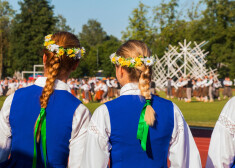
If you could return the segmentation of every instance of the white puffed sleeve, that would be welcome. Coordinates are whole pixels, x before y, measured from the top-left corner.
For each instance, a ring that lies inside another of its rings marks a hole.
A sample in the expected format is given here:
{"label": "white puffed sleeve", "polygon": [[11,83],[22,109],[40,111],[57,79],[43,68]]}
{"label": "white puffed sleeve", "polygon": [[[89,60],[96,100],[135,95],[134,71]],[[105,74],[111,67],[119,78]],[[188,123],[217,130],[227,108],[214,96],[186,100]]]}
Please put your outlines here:
{"label": "white puffed sleeve", "polygon": [[184,119],[182,114],[178,107],[174,104],[174,127],[172,135],[172,138],[170,142],[169,152],[168,155],[171,165],[170,167],[175,168],[201,168],[201,161],[200,157],[199,152],[196,145],[190,130],[187,124]]}
{"label": "white puffed sleeve", "polygon": [[87,107],[82,104],[80,104],[76,110],[73,117],[72,130],[70,142],[69,147],[70,151],[69,156],[69,162],[68,167],[71,168],[76,168],[81,166],[81,163],[84,149],[86,142],[87,134],[87,130],[91,115]]}
{"label": "white puffed sleeve", "polygon": [[109,158],[109,152],[111,148],[111,146],[109,142],[109,138],[111,133],[111,129],[110,122],[109,113],[107,108],[106,105],[101,105],[100,107],[96,109],[91,119],[90,123],[88,127],[87,141],[83,156],[81,168],[106,168],[108,164]]}
{"label": "white puffed sleeve", "polygon": [[9,121],[10,110],[12,102],[14,95],[15,94],[11,94],[11,95],[7,97],[4,103],[0,113],[0,163],[7,160],[10,153],[11,147],[11,129]]}
{"label": "white puffed sleeve", "polygon": [[224,168],[230,168],[232,165],[234,161],[235,157],[235,97],[234,97],[228,101],[224,107],[214,128],[211,138],[211,140],[209,148],[207,162],[206,167],[209,168],[219,168],[223,167]]}

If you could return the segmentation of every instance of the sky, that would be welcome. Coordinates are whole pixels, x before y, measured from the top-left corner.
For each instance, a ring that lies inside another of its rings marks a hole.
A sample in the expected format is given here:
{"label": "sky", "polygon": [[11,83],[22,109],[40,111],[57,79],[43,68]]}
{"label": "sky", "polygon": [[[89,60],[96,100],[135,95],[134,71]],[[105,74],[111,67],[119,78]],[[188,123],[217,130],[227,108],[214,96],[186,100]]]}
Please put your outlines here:
{"label": "sky", "polygon": [[[133,9],[138,7],[140,0],[50,0],[52,5],[54,5],[54,11],[55,15],[62,14],[66,19],[68,24],[71,28],[75,29],[75,35],[82,31],[82,25],[86,24],[89,19],[95,19],[100,22],[104,30],[109,35],[113,35],[120,39],[122,35],[120,31],[124,31],[128,25],[128,19]],[[193,2],[197,3],[200,0],[179,0],[179,9],[183,10],[186,8],[190,8]],[[141,2],[150,7],[158,6],[161,2],[161,0],[141,0]],[[23,0],[8,0],[12,6],[15,11],[20,12],[20,7],[17,2]],[[166,3],[170,0],[165,0]]]}

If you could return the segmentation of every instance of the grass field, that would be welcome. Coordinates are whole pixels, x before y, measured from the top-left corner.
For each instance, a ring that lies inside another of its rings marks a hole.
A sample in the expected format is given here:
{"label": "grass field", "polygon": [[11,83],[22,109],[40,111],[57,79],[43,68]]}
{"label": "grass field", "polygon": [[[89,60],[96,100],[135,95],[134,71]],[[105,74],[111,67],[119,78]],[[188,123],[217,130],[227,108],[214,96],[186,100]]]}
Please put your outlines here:
{"label": "grass field", "polygon": [[[172,99],[173,102],[179,107],[183,114],[185,119],[190,126],[199,126],[210,127],[214,127],[215,124],[223,107],[226,103],[228,100],[229,99],[218,101],[216,101],[212,103],[197,102],[194,98],[191,103],[186,103],[183,101],[179,101],[176,99]],[[91,113],[93,113],[97,107],[101,105],[100,103],[88,103],[90,104],[85,104],[89,109]],[[1,108],[4,101],[6,97],[0,97],[0,108]],[[160,92],[159,95],[164,98],[166,97],[165,93],[164,92]],[[235,95],[235,93],[232,94]]]}

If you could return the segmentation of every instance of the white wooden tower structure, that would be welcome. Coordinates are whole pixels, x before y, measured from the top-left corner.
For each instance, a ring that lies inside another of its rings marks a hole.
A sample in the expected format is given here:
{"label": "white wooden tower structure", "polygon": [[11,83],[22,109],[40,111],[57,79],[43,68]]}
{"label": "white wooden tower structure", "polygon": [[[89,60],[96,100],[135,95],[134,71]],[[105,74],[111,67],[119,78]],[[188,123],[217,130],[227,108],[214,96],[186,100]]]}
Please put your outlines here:
{"label": "white wooden tower structure", "polygon": [[157,88],[162,89],[164,88],[168,77],[172,78],[176,83],[181,76],[186,77],[188,76],[186,75],[191,75],[191,77],[198,78],[202,78],[205,76],[213,75],[216,80],[217,78],[217,74],[215,74],[216,70],[212,70],[211,68],[206,68],[206,62],[205,58],[209,52],[206,52],[200,48],[206,44],[205,40],[199,44],[198,45],[195,41],[194,43],[194,47],[190,48],[191,42],[187,43],[185,39],[183,44],[179,42],[179,47],[169,45],[169,49],[160,60],[157,56],[157,61],[153,68],[153,74],[152,78],[155,82]]}

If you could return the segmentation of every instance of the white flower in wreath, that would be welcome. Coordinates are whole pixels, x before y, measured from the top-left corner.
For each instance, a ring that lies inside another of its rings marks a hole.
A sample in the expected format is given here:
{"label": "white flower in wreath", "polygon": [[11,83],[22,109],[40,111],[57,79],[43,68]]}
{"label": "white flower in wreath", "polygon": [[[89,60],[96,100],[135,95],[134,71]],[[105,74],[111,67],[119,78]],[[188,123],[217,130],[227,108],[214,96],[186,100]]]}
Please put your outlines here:
{"label": "white flower in wreath", "polygon": [[116,56],[116,53],[114,53],[110,55],[110,59],[112,60],[112,58]]}
{"label": "white flower in wreath", "polygon": [[152,58],[148,57],[144,59],[144,62],[146,66],[152,66],[154,62]]}
{"label": "white flower in wreath", "polygon": [[79,54],[80,53],[80,49],[74,49],[75,54]]}
{"label": "white flower in wreath", "polygon": [[154,64],[156,60],[154,56],[152,56],[149,58],[153,60],[153,64]]}
{"label": "white flower in wreath", "polygon": [[134,58],[133,58],[129,61],[133,64],[136,62]]}
{"label": "white flower in wreath", "polygon": [[81,52],[78,53],[74,55],[76,55],[75,58],[77,59],[81,59],[82,55],[81,57]]}
{"label": "white flower in wreath", "polygon": [[59,45],[53,44],[51,45],[49,45],[48,48],[51,52],[55,52],[54,51],[58,52],[59,50]]}

